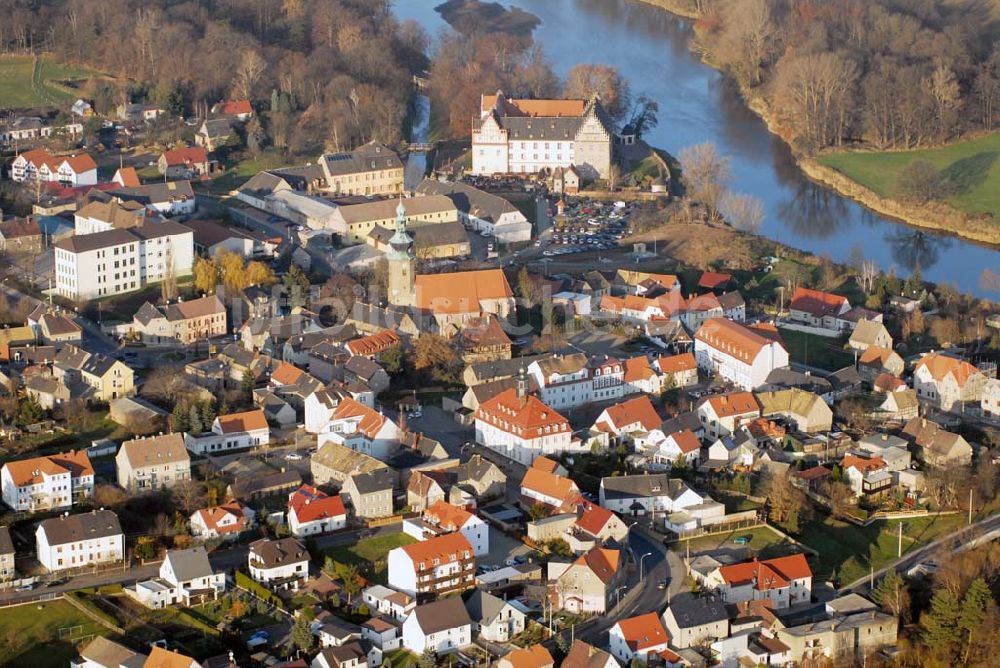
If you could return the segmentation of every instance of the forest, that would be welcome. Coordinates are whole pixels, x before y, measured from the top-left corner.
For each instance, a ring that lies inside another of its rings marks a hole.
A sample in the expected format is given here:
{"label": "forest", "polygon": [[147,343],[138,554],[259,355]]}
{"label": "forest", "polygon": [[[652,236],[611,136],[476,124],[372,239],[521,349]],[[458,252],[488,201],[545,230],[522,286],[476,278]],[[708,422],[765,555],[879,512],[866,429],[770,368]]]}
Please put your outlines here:
{"label": "forest", "polygon": [[732,75],[746,92],[763,98],[784,134],[801,150],[808,152],[860,141],[879,149],[916,147],[949,141],[973,132],[994,130],[1000,122],[1000,4],[994,0],[690,0],[700,17],[696,24],[697,46],[711,61]]}
{"label": "forest", "polygon": [[324,149],[348,148],[372,140],[393,143],[401,139],[412,90],[411,75],[426,68],[427,37],[416,23],[397,24],[389,0],[215,0],[178,2],[170,0],[0,0],[0,53],[52,53],[58,60],[90,66],[114,78],[93,78],[82,85],[81,95],[94,100],[98,113],[105,113],[123,101],[153,101],[175,115],[202,114],[218,99],[249,98],[265,111],[265,127],[248,128],[249,132],[264,133],[276,147],[298,154]]}

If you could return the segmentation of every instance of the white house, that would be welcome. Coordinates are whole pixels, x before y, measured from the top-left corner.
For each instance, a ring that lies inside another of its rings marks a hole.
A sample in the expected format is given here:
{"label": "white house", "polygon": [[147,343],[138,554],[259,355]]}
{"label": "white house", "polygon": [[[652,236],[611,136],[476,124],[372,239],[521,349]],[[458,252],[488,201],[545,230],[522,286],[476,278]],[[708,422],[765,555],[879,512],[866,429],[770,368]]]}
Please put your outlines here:
{"label": "white house", "polygon": [[460,597],[449,597],[415,607],[403,623],[403,645],[419,657],[427,648],[440,655],[456,651],[472,643],[472,622]]}
{"label": "white house", "polygon": [[795,290],[789,305],[790,319],[810,326],[831,329],[838,329],[837,318],[851,309],[849,301],[843,296],[801,287]]}
{"label": "white house", "polygon": [[923,356],[914,367],[913,378],[913,385],[919,399],[946,411],[960,409],[962,402],[975,403],[980,402],[986,382],[986,376],[978,369],[968,362],[942,353],[930,353]]}
{"label": "white house", "polygon": [[307,485],[303,485],[289,496],[287,516],[289,529],[293,536],[300,537],[332,532],[346,527],[347,513],[340,495],[330,496],[314,487]]}
{"label": "white house", "polygon": [[373,585],[362,591],[362,599],[372,612],[380,614],[399,622],[403,622],[416,606],[414,598],[408,594],[380,585]]}
{"label": "white house", "polygon": [[67,237],[55,242],[55,288],[58,294],[73,301],[85,300],[127,293],[172,277],[180,278],[191,274],[193,265],[193,238],[191,229],[170,221],[148,222],[126,229],[116,229],[90,234]]}
{"label": "white house", "polygon": [[777,338],[768,335],[764,330],[752,328],[724,318],[714,318],[705,322],[695,333],[694,352],[699,367],[711,374],[718,374],[730,382],[744,389],[753,389],[765,383],[768,375],[775,369],[788,366],[789,358],[786,350]]}
{"label": "white house", "polygon": [[654,456],[654,461],[670,466],[682,458],[688,466],[692,466],[698,462],[700,454],[701,443],[692,431],[685,429],[666,436],[659,444]]}
{"label": "white house", "polygon": [[729,616],[724,603],[720,597],[714,595],[700,596],[684,593],[673,598],[662,616],[663,623],[670,637],[671,645],[676,648],[683,649],[711,640],[728,637],[729,633]]}
{"label": "white house", "polygon": [[526,380],[519,377],[517,388],[511,388],[481,403],[475,414],[476,442],[502,455],[527,466],[538,456],[583,450],[585,444],[573,440],[572,433],[568,420],[542,401],[526,392]]}
{"label": "white house", "polygon": [[620,620],[609,630],[609,642],[611,653],[622,662],[627,665],[636,659],[643,663],[648,663],[650,655],[655,655],[669,647],[669,637],[658,615],[654,611],[642,615]]}
{"label": "white house", "polygon": [[296,590],[306,582],[308,578],[310,555],[304,545],[293,537],[273,540],[265,539],[257,540],[249,545],[248,564],[250,575],[255,581],[273,589],[287,589]]}
{"label": "white house", "polygon": [[988,379],[983,390],[981,402],[981,407],[984,417],[996,421],[1000,420],[1000,379]]}
{"label": "white house", "polygon": [[782,609],[796,604],[809,602],[811,595],[812,573],[804,555],[802,553],[761,561],[756,559],[740,563],[720,566],[706,576],[703,583],[704,587],[717,589],[725,602],[730,604],[765,599],[770,599],[775,609]]}
{"label": "white house", "polygon": [[609,477],[602,478],[599,493],[599,502],[602,507],[625,516],[639,516],[660,513],[667,514],[704,503],[707,497],[701,496],[679,479],[672,479],[666,474],[645,474]]}
{"label": "white house", "polygon": [[206,550],[202,545],[189,549],[168,551],[159,571],[159,577],[153,579],[137,582],[133,587],[124,589],[125,593],[147,607],[158,609],[174,604],[189,606],[216,599],[226,589],[226,577],[224,572],[215,572],[210,564]]}
{"label": "white house", "polygon": [[459,220],[466,226],[482,234],[496,237],[500,243],[508,243],[531,240],[532,225],[520,210],[507,200],[458,181],[439,181],[427,178],[417,186],[416,193],[420,195],[443,195],[451,199],[458,211]]}
{"label": "white house", "polygon": [[86,154],[66,156],[54,156],[44,149],[39,148],[22,153],[16,157],[11,166],[11,180],[18,182],[34,181],[55,182],[71,187],[97,185],[97,166],[92,157]]}
{"label": "white house", "polygon": [[0,482],[4,504],[16,511],[54,510],[71,507],[80,501],[93,495],[94,483],[94,470],[85,450],[72,450],[64,453],[19,460],[7,461],[0,470]]}
{"label": "white house", "polygon": [[327,442],[335,442],[380,460],[386,461],[398,447],[402,432],[396,424],[379,412],[348,397],[344,397],[335,407],[329,421],[321,429],[317,438],[320,447]]}
{"label": "white house", "polygon": [[622,362],[606,355],[589,358],[582,352],[568,355],[552,355],[532,361],[525,370],[538,389],[539,398],[547,405],[557,410],[579,406],[598,401],[604,401],[622,398],[627,390],[624,380],[625,368]]}
{"label": "white house", "polygon": [[192,453],[201,455],[260,447],[269,443],[269,428],[263,409],[256,409],[243,412],[219,416],[214,419],[210,432],[201,434],[184,433],[185,447]]}
{"label": "white house", "polygon": [[475,632],[485,639],[492,642],[508,642],[524,630],[526,622],[526,614],[521,608],[513,606],[512,602],[500,598],[480,589],[476,589],[466,603],[466,607],[472,620]]}
{"label": "white house", "polygon": [[421,541],[447,533],[459,532],[466,537],[472,547],[475,556],[482,556],[489,553],[489,525],[476,515],[462,508],[441,500],[433,504],[424,511],[422,519],[412,520],[404,520],[403,531]]}
{"label": "white house", "polygon": [[475,562],[472,546],[462,533],[450,533],[393,549],[388,554],[388,582],[391,587],[413,596],[444,593],[461,590],[474,586]]}
{"label": "white house", "polygon": [[127,490],[135,492],[170,488],[182,481],[191,479],[191,466],[190,455],[184,445],[183,436],[179,433],[169,433],[156,436],[133,439],[123,442],[116,456],[116,464],[118,484]]}
{"label": "white house", "polygon": [[50,572],[117,562],[124,560],[124,536],[117,515],[109,510],[95,510],[90,512],[73,515],[65,514],[42,521],[36,531],[36,551],[38,562]]}
{"label": "white house", "polygon": [[704,426],[706,437],[712,440],[732,435],[743,425],[760,416],[761,411],[760,405],[752,392],[734,392],[729,394],[714,395],[702,401],[697,407],[697,414],[700,422]]}
{"label": "white house", "polygon": [[242,504],[238,501],[231,501],[221,505],[197,510],[189,517],[189,522],[193,536],[204,539],[213,538],[236,539],[240,533],[253,525],[255,514],[253,509]]}

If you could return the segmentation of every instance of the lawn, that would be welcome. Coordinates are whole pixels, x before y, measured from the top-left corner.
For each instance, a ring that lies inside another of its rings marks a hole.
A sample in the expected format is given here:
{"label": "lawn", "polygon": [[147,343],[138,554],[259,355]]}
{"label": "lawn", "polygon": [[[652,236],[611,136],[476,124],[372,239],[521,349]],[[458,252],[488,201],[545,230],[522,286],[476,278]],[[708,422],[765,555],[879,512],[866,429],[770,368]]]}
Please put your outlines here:
{"label": "lawn", "polygon": [[92,621],[65,601],[55,600],[47,602],[23,605],[4,609],[0,615],[0,661],[5,665],[20,665],[41,668],[47,666],[66,666],[76,653],[76,644],[87,636],[111,634],[107,629]]}
{"label": "lawn", "polygon": [[[881,521],[862,527],[821,516],[803,526],[799,539],[805,544],[819,552],[820,556],[816,575],[823,580],[833,580],[840,586],[844,586],[869,573],[872,567],[877,570],[896,559],[899,521]],[[903,554],[928,543],[963,526],[966,518],[959,513],[954,515],[932,516],[903,520]]]}
{"label": "lawn", "polygon": [[970,214],[987,213],[1000,215],[1000,132],[982,137],[937,148],[897,152],[844,152],[828,154],[819,159],[821,163],[838,171],[883,196],[892,196],[896,175],[911,161],[918,159],[932,163],[956,186],[957,192],[946,201],[956,208]]}
{"label": "lawn", "polygon": [[29,56],[10,56],[0,58],[0,100],[4,108],[26,108],[50,105],[59,106],[71,103],[80,96],[77,91],[60,83],[62,81],[88,78],[97,72],[88,68],[58,63],[48,58],[43,58],[36,74],[34,58]]}
{"label": "lawn", "polygon": [[325,550],[326,555],[339,562],[357,565],[362,576],[373,581],[383,584],[387,584],[387,554],[392,549],[417,542],[414,538],[402,533],[394,533],[364,539],[353,545],[337,546]]}
{"label": "lawn", "polygon": [[284,166],[288,164],[288,159],[279,152],[273,150],[262,153],[259,158],[254,159],[249,157],[238,162],[212,181],[207,187],[214,192],[228,192],[237,188],[259,172]]}
{"label": "lawn", "polygon": [[[692,539],[688,541],[679,541],[671,545],[671,549],[684,555],[690,546],[691,554],[724,549],[729,550],[744,549],[748,552],[760,556],[769,557],[791,553],[791,543],[782,536],[768,527],[763,526],[751,529],[741,529],[726,533]],[[749,543],[744,546],[737,545],[734,540],[739,537],[750,537]]]}
{"label": "lawn", "polygon": [[788,329],[780,329],[780,333],[792,362],[799,363],[831,371],[835,371],[854,363],[854,356],[843,349],[843,341],[838,338],[831,338]]}
{"label": "lawn", "polygon": [[391,662],[392,668],[416,668],[418,659],[412,652],[404,648],[400,648],[388,653],[386,656]]}

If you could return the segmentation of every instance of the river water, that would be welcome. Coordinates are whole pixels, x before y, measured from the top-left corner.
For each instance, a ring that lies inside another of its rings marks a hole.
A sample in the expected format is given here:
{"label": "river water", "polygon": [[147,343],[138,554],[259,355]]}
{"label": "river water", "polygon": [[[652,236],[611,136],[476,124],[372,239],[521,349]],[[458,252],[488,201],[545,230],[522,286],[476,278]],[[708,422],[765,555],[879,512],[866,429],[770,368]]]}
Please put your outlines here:
{"label": "river water", "polygon": [[[630,82],[633,95],[645,94],[660,103],[659,126],[646,135],[647,141],[676,155],[683,147],[711,140],[732,160],[732,189],[754,195],[764,202],[767,213],[761,233],[782,243],[841,261],[847,260],[856,246],[884,270],[892,268],[905,277],[918,262],[925,279],[956,285],[962,291],[998,299],[998,295],[984,295],[977,282],[983,269],[1000,270],[1000,249],[983,247],[951,236],[920,231],[882,217],[831,190],[809,182],[795,164],[786,144],[770,133],[717,71],[701,63],[688,47],[692,36],[690,23],[654,7],[630,0],[502,0],[503,4],[533,13],[543,21],[533,35],[560,77],[579,62],[615,65]],[[394,0],[396,17],[418,21],[432,37],[448,26],[433,9],[441,0]]]}

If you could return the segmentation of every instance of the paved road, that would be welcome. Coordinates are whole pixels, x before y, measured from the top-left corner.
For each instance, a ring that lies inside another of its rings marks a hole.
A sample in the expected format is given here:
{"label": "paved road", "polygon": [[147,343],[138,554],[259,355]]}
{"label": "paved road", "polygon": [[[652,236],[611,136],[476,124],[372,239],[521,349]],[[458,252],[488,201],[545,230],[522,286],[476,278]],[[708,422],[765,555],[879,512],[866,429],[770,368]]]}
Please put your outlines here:
{"label": "paved road", "polygon": [[971,525],[955,531],[923,547],[905,554],[900,558],[869,575],[858,579],[840,590],[841,594],[848,592],[864,593],[868,590],[872,579],[877,582],[890,568],[900,571],[907,570],[921,561],[931,557],[941,548],[949,549],[955,552],[961,552],[976,546],[981,543],[978,539],[987,534],[1000,534],[1000,512],[979,520]]}

